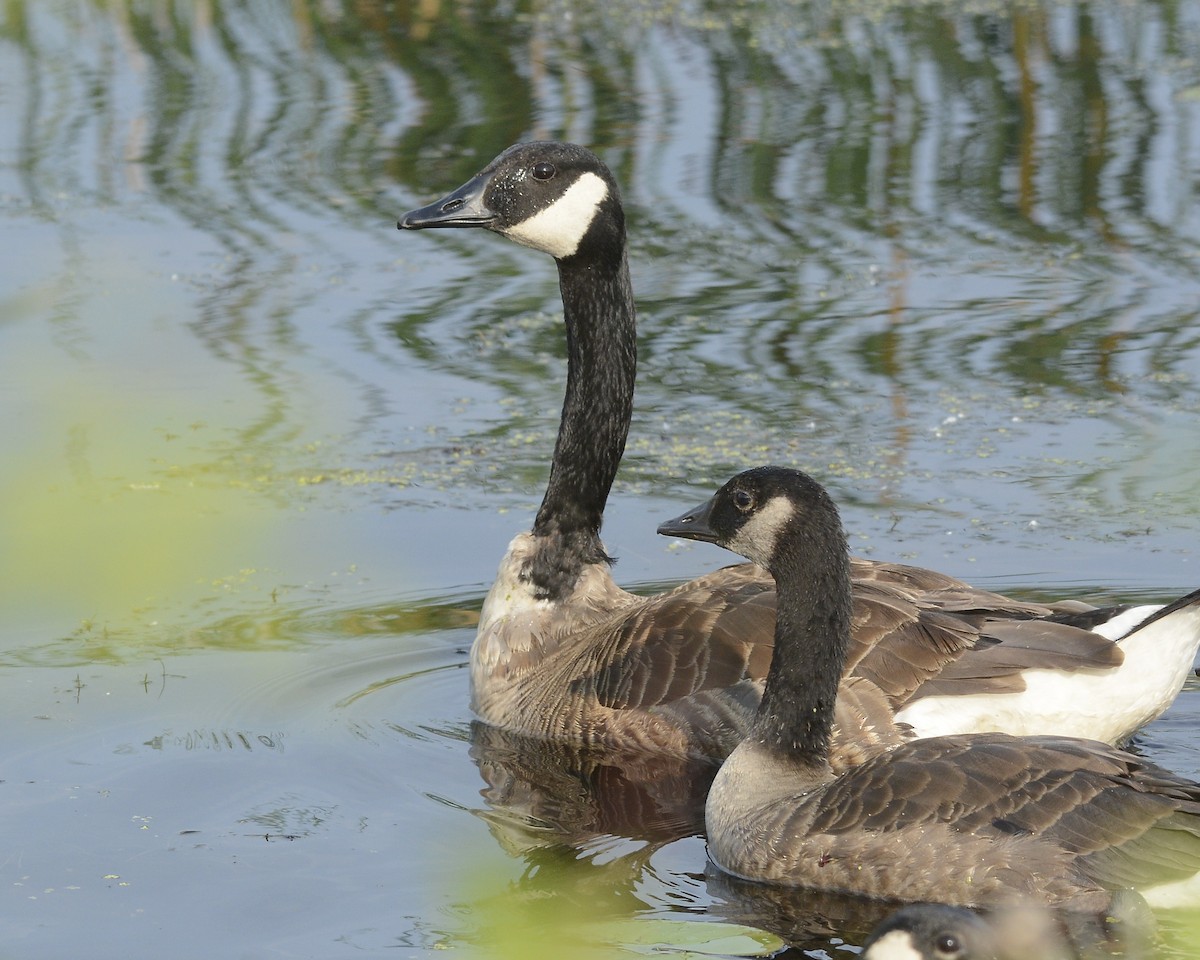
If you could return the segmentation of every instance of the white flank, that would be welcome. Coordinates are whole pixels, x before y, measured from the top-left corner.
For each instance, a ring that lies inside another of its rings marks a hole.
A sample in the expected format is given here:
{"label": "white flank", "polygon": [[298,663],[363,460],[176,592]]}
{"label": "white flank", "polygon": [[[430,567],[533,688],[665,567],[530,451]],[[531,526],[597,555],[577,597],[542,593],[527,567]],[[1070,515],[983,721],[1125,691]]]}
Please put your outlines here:
{"label": "white flank", "polygon": [[920,951],[915,946],[911,933],[903,930],[892,930],[885,934],[868,949],[863,955],[863,960],[922,960]]}
{"label": "white flank", "polygon": [[[897,713],[897,720],[911,724],[920,737],[1001,730],[1016,735],[1055,734],[1122,743],[1140,727],[1159,716],[1175,698],[1191,672],[1200,641],[1200,604],[1184,608],[1124,637],[1119,644],[1125,659],[1118,668],[1102,671],[1027,670],[1023,675],[1027,689],[1018,693],[983,695],[957,695],[920,698]],[[1139,622],[1159,608],[1147,605],[1095,628],[1099,634],[1122,636],[1133,622]]]}
{"label": "white flank", "polygon": [[1128,633],[1154,613],[1161,609],[1163,605],[1144,605],[1133,607],[1121,614],[1093,628],[1093,632],[1114,641],[1121,640]]}
{"label": "white flank", "polygon": [[1153,887],[1138,890],[1151,907],[1158,910],[1185,909],[1193,912],[1200,905],[1200,874],[1186,879]]}
{"label": "white flank", "polygon": [[608,187],[600,177],[593,173],[587,172],[580,176],[556,202],[531,217],[502,232],[517,243],[545,252],[558,259],[571,256],[577,251],[582,239],[589,229],[599,207],[608,194]]}

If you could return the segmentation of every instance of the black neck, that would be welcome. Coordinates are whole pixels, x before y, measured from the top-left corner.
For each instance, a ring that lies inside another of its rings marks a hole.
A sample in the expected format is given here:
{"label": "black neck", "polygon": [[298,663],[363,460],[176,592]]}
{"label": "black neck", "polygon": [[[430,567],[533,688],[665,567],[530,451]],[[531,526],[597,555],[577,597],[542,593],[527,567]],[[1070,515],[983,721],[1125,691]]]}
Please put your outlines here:
{"label": "black neck", "polygon": [[752,739],[786,753],[807,764],[822,765],[827,761],[836,697],[849,646],[852,602],[846,542],[835,514],[834,527],[805,531],[803,535],[782,538],[771,568],[779,589],[775,647],[762,701],[751,731]]}
{"label": "black neck", "polygon": [[568,346],[568,376],[561,420],[547,488],[532,531],[541,541],[530,575],[540,595],[555,600],[571,590],[585,564],[612,562],[603,549],[599,535],[606,500],[621,461],[631,421],[636,361],[635,309],[624,243],[602,255],[576,256],[558,262]]}

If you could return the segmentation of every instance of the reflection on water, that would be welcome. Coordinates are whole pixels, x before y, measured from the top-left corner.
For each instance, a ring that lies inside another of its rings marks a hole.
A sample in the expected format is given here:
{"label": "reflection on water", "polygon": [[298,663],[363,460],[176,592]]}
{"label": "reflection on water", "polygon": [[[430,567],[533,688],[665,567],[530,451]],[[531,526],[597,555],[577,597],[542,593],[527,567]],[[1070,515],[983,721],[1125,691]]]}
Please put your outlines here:
{"label": "reflection on water", "polygon": [[157,735],[146,741],[144,745],[153,750],[178,749],[189,750],[245,750],[264,749],[280,751],[284,750],[284,737],[280,732],[273,735],[243,731],[215,730],[191,730],[184,732],[173,732]]}
{"label": "reflection on water", "polygon": [[[1134,514],[1144,526],[1195,524],[1197,438],[1194,178],[1197,36],[1191,6],[1099,4],[1074,6],[802,5],[776,0],[727,16],[716,6],[418,4],[257,7],[235,3],[71,9],[21,3],[9,38],[15,87],[4,116],[18,134],[4,185],[13,221],[47,228],[10,278],[55,296],[55,345],[38,362],[57,365],[128,320],[95,315],[92,288],[112,249],[136,257],[143,275],[185,287],[175,323],[214,367],[215,393],[238,392],[235,408],[201,401],[147,427],[188,440],[187,461],[133,444],[134,486],[203,480],[261,513],[306,499],[352,505],[366,488],[385,504],[428,506],[431,489],[524,506],[543,473],[561,392],[562,334],[551,266],[485,237],[401,238],[388,231],[395,212],[462,180],[507,142],[532,134],[568,135],[598,146],[627,187],[642,317],[638,415],[619,491],[660,496],[713,485],[752,460],[786,459],[820,470],[844,498],[903,518],[898,527],[915,551],[928,551],[949,506],[956,520],[1062,519],[1076,537],[1110,538],[1109,517]],[[77,401],[39,428],[54,452],[82,433]],[[237,570],[222,558],[198,576],[231,577]],[[166,247],[142,249],[162,217]],[[157,356],[187,357],[187,344],[162,343]],[[219,501],[231,533],[245,520]],[[85,448],[74,469],[96,467],[96,453]],[[138,513],[128,522],[148,531],[156,517]],[[120,388],[108,379],[89,387],[101,395]],[[39,405],[46,388],[23,387]],[[44,316],[36,302],[17,315]]]}
{"label": "reflection on water", "polygon": [[[487,951],[487,905],[594,902],[609,919],[724,918],[786,929],[810,952],[861,941],[874,906],[775,903],[705,873],[699,814],[705,773],[518,743],[470,724],[463,666],[481,596],[509,537],[528,525],[548,464],[565,379],[561,311],[552,264],[489,235],[399,236],[394,216],[460,183],[511,141],[547,135],[589,143],[613,166],[627,201],[640,325],[636,421],[605,529],[623,584],[677,581],[727,561],[702,548],[672,550],[653,537],[654,524],[753,462],[784,461],[816,471],[841,501],[856,551],[921,563],[1040,599],[1165,600],[1194,588],[1200,496],[1200,216],[1200,3],[975,3],[588,0],[10,3],[0,21],[0,401],[9,415],[0,427],[0,673],[4,904],[12,950],[66,956],[108,939],[174,955],[327,956],[332,948]],[[1138,740],[1152,758],[1198,776],[1196,688]],[[512,913],[516,924],[543,923],[554,908]],[[646,931],[594,934],[629,947]]]}
{"label": "reflection on water", "polygon": [[550,743],[504,731],[476,721],[472,724],[471,753],[487,786],[482,793],[492,810],[486,816],[498,841],[515,855],[552,843],[585,848],[597,841],[617,837],[643,842],[648,850],[676,839],[703,835],[703,801],[716,769],[713,765],[627,752],[599,752],[565,744]]}

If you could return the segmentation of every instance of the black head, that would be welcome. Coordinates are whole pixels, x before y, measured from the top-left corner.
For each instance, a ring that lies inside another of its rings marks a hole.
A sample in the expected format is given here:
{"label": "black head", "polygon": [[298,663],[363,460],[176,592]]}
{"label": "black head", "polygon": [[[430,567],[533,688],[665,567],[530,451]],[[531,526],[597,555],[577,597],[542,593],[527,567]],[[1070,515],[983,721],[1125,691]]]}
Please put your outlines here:
{"label": "black head", "polygon": [[615,180],[605,164],[588,149],[574,144],[552,141],[537,141],[511,146],[468,182],[436,202],[403,215],[398,222],[398,229],[481,227],[498,232],[519,243],[550,254],[557,259],[569,258],[599,244],[623,249],[625,237],[623,213]]}
{"label": "black head", "polygon": [[864,945],[863,960],[998,960],[994,934],[986,921],[967,909],[936,904],[915,904],[899,910],[878,926]]}
{"label": "black head", "polygon": [[774,571],[776,558],[792,531],[823,529],[841,543],[841,528],[837,508],[822,486],[806,473],[786,467],[763,466],[740,473],[729,481],[706,503],[660,525],[659,534],[715,543]]}

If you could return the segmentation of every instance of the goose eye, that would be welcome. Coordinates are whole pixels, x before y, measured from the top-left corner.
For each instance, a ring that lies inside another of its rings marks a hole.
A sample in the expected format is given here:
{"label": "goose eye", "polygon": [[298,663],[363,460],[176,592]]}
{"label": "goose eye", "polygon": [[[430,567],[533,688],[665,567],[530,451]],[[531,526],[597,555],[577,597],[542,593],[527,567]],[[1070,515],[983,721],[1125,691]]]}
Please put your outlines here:
{"label": "goose eye", "polygon": [[535,164],[532,168],[531,172],[534,179],[540,181],[547,181],[553,178],[556,173],[556,167],[550,162],[543,161]]}
{"label": "goose eye", "polygon": [[958,957],[961,952],[961,947],[959,941],[955,936],[948,934],[943,934],[937,938],[935,945],[938,955],[942,957]]}
{"label": "goose eye", "polygon": [[732,497],[734,505],[740,512],[749,512],[754,506],[754,498],[751,494],[744,490],[738,490],[734,492]]}

